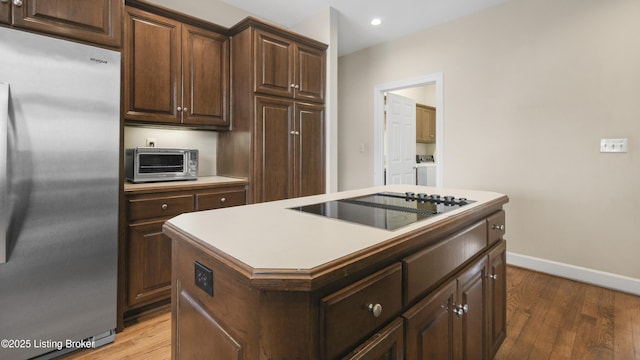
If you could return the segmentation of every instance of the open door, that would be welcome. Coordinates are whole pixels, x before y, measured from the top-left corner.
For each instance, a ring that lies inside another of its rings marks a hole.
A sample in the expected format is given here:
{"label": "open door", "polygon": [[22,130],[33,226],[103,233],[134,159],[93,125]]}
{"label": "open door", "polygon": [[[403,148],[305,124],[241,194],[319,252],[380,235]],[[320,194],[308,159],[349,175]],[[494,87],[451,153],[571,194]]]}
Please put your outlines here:
{"label": "open door", "polygon": [[413,99],[390,93],[386,93],[386,150],[385,154],[386,184],[416,184],[416,103]]}

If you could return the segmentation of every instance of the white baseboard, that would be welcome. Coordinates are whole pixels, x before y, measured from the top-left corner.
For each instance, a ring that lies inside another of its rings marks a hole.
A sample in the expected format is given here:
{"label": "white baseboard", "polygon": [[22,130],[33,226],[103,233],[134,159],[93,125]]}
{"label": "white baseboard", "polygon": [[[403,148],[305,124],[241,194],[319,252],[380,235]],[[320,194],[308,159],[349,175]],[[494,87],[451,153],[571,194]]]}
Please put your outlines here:
{"label": "white baseboard", "polygon": [[606,272],[591,269],[529,256],[510,252],[507,252],[507,263],[513,265],[565,278],[595,285],[632,294],[640,296],[640,279],[633,278]]}

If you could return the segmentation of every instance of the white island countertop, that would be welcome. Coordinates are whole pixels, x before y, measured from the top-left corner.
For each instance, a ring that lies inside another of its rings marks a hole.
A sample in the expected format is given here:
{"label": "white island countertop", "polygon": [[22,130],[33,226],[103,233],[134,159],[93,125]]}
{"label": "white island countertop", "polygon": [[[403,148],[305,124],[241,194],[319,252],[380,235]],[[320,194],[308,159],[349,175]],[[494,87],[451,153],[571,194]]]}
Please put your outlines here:
{"label": "white island countertop", "polygon": [[[227,208],[182,214],[167,221],[165,225],[165,232],[176,232],[224,256],[241,262],[244,268],[248,267],[254,269],[309,270],[391,240],[401,238],[407,238],[407,234],[422,231],[452,217],[461,217],[477,208],[489,204],[500,207],[509,200],[505,195],[493,192],[438,188],[410,185],[391,185],[377,187]],[[450,195],[476,201],[458,209],[413,223],[392,231],[298,211],[290,208],[376,193],[384,191],[404,193],[408,191],[419,193]]]}

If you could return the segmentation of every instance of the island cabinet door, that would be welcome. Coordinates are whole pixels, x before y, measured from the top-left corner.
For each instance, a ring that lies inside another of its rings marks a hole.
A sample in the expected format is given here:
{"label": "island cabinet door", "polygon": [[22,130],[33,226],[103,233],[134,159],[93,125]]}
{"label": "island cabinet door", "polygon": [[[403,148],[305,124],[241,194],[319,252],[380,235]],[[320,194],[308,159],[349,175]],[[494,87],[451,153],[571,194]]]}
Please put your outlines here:
{"label": "island cabinet door", "polygon": [[489,359],[493,358],[506,337],[506,241],[502,240],[489,252],[488,294],[489,298],[489,307],[488,318],[489,327],[488,331],[489,341]]}
{"label": "island cabinet door", "polygon": [[459,359],[459,349],[455,345],[454,340],[460,324],[454,316],[456,291],[456,281],[450,281],[430,295],[424,298],[402,315],[405,319],[405,354],[407,360],[426,360]]}
{"label": "island cabinet door", "polygon": [[404,360],[404,343],[403,320],[398,318],[376,334],[371,338],[342,359],[346,360]]}
{"label": "island cabinet door", "polygon": [[10,24],[11,20],[11,6],[9,2],[4,2],[0,1],[0,23]]}
{"label": "island cabinet door", "polygon": [[483,256],[464,271],[461,274],[457,279],[457,285],[458,291],[455,311],[457,319],[461,324],[461,331],[458,338],[462,352],[462,360],[479,360],[486,359],[488,355],[487,348],[487,311],[488,307],[487,296],[487,256]]}

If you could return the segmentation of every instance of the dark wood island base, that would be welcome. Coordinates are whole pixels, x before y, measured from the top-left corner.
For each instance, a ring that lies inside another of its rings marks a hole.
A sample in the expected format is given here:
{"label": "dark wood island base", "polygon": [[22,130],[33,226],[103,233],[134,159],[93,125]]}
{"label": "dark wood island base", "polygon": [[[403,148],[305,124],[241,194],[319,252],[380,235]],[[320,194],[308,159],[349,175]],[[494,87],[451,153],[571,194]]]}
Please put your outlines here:
{"label": "dark wood island base", "polygon": [[[505,213],[502,207],[509,199],[501,194],[470,208],[405,232],[388,232],[389,239],[309,269],[271,268],[254,268],[196,235],[185,226],[171,220],[165,224],[164,231],[172,240],[173,271],[172,294],[172,343],[173,359],[325,359],[492,359],[506,336],[506,270]],[[211,218],[228,216],[221,211],[239,211],[243,209],[210,211]]]}

